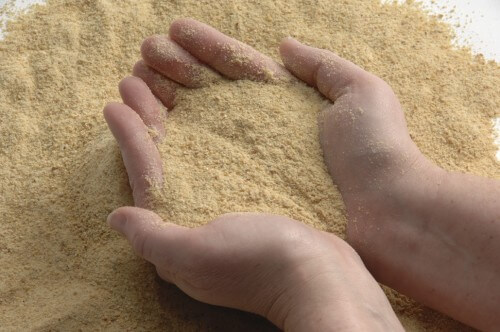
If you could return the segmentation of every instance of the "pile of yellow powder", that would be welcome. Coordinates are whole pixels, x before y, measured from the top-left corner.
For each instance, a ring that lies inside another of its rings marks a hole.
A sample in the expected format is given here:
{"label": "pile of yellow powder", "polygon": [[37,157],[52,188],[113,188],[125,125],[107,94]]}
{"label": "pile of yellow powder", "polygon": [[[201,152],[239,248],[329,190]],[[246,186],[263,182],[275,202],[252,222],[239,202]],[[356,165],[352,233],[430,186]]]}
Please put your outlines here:
{"label": "pile of yellow powder", "polygon": [[345,218],[341,197],[326,169],[320,147],[317,121],[318,113],[327,102],[315,90],[300,82],[271,84],[248,81],[224,81],[199,89],[184,89],[177,98],[177,105],[169,115],[166,125],[167,137],[159,146],[164,163],[165,185],[161,191],[153,191],[154,209],[167,220],[189,226],[199,226],[220,215],[230,211],[265,212],[285,215],[340,235],[344,234]]}
{"label": "pile of yellow powder", "polygon": [[[9,23],[5,39],[0,42],[0,188],[0,324],[2,330],[66,331],[71,330],[263,331],[275,329],[263,319],[243,312],[206,305],[191,299],[174,287],[161,282],[150,265],[134,256],[126,242],[108,229],[104,219],[115,207],[133,204],[118,148],[105,124],[101,111],[106,102],[119,99],[117,85],[140,56],[139,47],[145,36],[166,32],[172,19],[191,16],[251,45],[279,61],[276,44],[288,34],[306,43],[332,50],[388,81],[402,102],[411,135],[423,152],[444,168],[500,178],[500,168],[494,156],[491,119],[500,116],[500,66],[451,46],[451,29],[412,5],[381,5],[378,0],[320,0],[312,2],[297,0],[230,1],[166,0],[49,0],[46,6],[36,6]],[[275,211],[342,235],[345,222],[340,197],[319,160],[320,155],[315,118],[322,99],[312,90],[301,85],[264,87],[258,83],[230,82],[186,95],[190,102],[199,99],[199,106],[183,111],[174,109],[166,126],[172,139],[161,144],[169,190],[157,194],[158,200],[178,193],[178,205],[167,201],[160,213],[183,225],[199,225],[235,206],[260,211],[272,206]],[[462,330],[466,327],[387,289],[392,305],[406,328],[411,331]],[[203,194],[224,193],[217,204]],[[180,163],[195,160],[196,153],[204,163]],[[193,204],[191,212],[182,208]]]}

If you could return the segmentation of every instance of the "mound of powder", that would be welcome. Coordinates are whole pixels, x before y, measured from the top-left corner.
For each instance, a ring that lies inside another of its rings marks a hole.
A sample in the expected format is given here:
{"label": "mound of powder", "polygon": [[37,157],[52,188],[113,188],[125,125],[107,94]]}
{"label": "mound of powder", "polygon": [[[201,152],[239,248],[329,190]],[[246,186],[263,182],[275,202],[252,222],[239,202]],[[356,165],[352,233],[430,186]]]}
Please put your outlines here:
{"label": "mound of powder", "polygon": [[169,115],[166,125],[167,137],[159,146],[164,164],[165,184],[162,191],[153,191],[155,210],[167,220],[185,225],[196,226],[207,223],[211,219],[228,212],[268,212],[287,216],[336,233],[343,237],[345,222],[341,197],[326,170],[319,142],[317,119],[318,113],[326,102],[316,91],[301,82],[269,84],[246,81],[225,81],[200,89],[184,89],[177,99],[177,105]]}
{"label": "mound of powder", "polygon": [[[331,50],[383,78],[393,87],[403,106],[411,135],[421,150],[435,162],[446,169],[470,172],[500,179],[500,168],[496,158],[491,119],[500,116],[500,65],[452,46],[452,28],[425,13],[416,5],[381,4],[378,0],[270,0],[256,1],[142,0],[48,0],[46,5],[38,5],[7,23],[5,39],[0,41],[0,246],[0,330],[73,331],[125,330],[168,331],[265,331],[275,329],[263,319],[243,312],[206,305],[189,298],[173,286],[161,282],[155,275],[154,268],[132,253],[128,244],[106,226],[105,217],[115,208],[133,203],[117,144],[106,127],[101,111],[107,102],[119,99],[117,85],[140,57],[140,43],[148,35],[167,33],[169,23],[180,17],[193,17],[251,45],[280,62],[277,47],[282,38],[290,35],[308,44]],[[316,227],[342,234],[344,221],[341,200],[321,165],[300,166],[294,153],[300,151],[317,161],[320,156],[314,125],[320,98],[305,87],[261,86],[241,81],[249,90],[248,95],[236,86],[228,86],[219,93],[220,103],[211,96],[212,106],[172,111],[168,124],[169,138],[160,146],[165,158],[167,180],[177,184],[171,188],[187,202],[179,202],[175,211],[159,211],[180,224],[195,225],[206,222],[230,205],[213,205],[200,195],[224,188],[241,199],[241,209],[263,210],[289,214]],[[391,290],[386,290],[393,307],[406,328],[411,331],[459,331],[467,328]],[[203,140],[236,150],[241,160],[229,160],[230,156],[219,150],[221,158],[210,160],[207,151],[198,151],[199,159],[193,157]],[[277,101],[271,112],[282,114],[273,118],[261,109],[242,110],[248,116],[222,121],[224,115],[239,116],[238,111],[224,112],[228,107],[268,105],[270,90]],[[264,127],[248,112],[257,114],[271,126],[262,134],[290,141],[281,151],[255,133]],[[220,124],[201,123],[196,128],[186,123],[205,110],[220,114]],[[169,158],[203,160],[207,165],[184,165],[185,173],[176,165],[168,166]],[[246,193],[239,193],[235,183],[244,183],[247,178],[259,184]],[[307,179],[330,187],[322,191],[303,182]],[[222,181],[218,188],[203,188],[205,182],[214,185],[211,175]],[[287,166],[287,171],[270,174],[278,164]],[[183,207],[192,202],[197,210],[187,214]],[[309,120],[300,123],[310,127],[296,128],[300,115]],[[185,97],[187,105],[199,97],[194,93]],[[307,102],[288,95],[291,88]],[[175,172],[186,181],[185,185],[168,173]],[[206,133],[211,126],[220,126],[217,133]],[[224,104],[230,92],[236,101]],[[287,110],[288,101],[281,95],[293,101],[293,109]],[[305,140],[299,144],[297,138],[302,132]],[[280,125],[286,132],[288,137],[281,137]],[[174,133],[185,125],[185,133]],[[266,179],[257,175],[269,172]],[[329,199],[332,206],[322,206]]]}

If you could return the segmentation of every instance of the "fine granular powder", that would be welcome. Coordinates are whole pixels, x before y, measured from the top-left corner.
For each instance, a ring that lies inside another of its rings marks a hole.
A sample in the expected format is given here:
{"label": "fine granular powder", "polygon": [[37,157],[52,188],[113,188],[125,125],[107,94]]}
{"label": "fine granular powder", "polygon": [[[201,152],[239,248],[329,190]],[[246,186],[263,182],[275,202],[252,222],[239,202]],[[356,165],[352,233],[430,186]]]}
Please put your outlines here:
{"label": "fine granular powder", "polygon": [[250,81],[224,81],[203,88],[180,91],[175,109],[170,113],[166,124],[167,138],[159,146],[164,164],[164,187],[160,190],[153,190],[154,209],[166,220],[190,226],[198,226],[228,211],[241,212],[266,212],[288,216],[343,237],[346,223],[342,199],[326,169],[320,147],[317,121],[318,113],[326,103],[317,91],[300,82],[259,83]]}
{"label": "fine granular powder", "polygon": [[[185,0],[105,1],[49,0],[47,5],[34,7],[8,24],[6,38],[0,42],[0,242],[0,323],[3,330],[160,330],[177,331],[274,330],[271,325],[259,317],[233,310],[206,305],[190,299],[174,287],[159,281],[151,266],[133,255],[127,243],[110,231],[104,221],[108,213],[118,206],[133,204],[118,148],[104,122],[101,111],[106,102],[119,99],[116,83],[131,71],[132,66],[140,56],[140,43],[148,35],[166,33],[170,22],[178,17],[193,17],[251,45],[279,61],[277,45],[281,38],[290,35],[306,43],[331,50],[385,79],[394,89],[404,108],[411,136],[423,152],[442,167],[500,179],[500,168],[495,158],[491,119],[500,116],[500,69],[498,64],[473,55],[466,49],[455,49],[451,44],[452,30],[414,5],[380,4],[377,0],[259,1],[203,1]],[[268,192],[270,197],[298,219],[341,234],[345,221],[339,196],[331,182],[332,207],[323,209],[311,203],[327,197],[309,197],[314,191],[300,193],[299,183],[286,194],[296,196],[296,200],[287,200],[283,192]],[[277,85],[264,88],[255,82],[230,83],[206,89],[221,89],[221,101],[231,93],[237,98],[230,107],[249,107],[269,104],[265,100],[273,93],[292,100],[299,106],[312,103],[319,106],[322,100],[310,89],[300,85],[287,88]],[[468,328],[387,289],[393,307],[408,330],[463,330]],[[228,112],[226,126],[246,134],[234,140],[213,133],[200,138],[188,130],[182,135],[194,135],[191,143],[194,150],[213,139],[241,146],[243,158],[252,154],[245,140],[264,144],[257,155],[273,154],[272,149],[261,137],[252,136],[253,118],[235,118],[235,112]],[[183,111],[179,108],[171,113],[172,124],[167,124],[173,140],[184,119],[204,113],[204,108]],[[180,158],[182,153],[166,140],[160,145],[167,170],[167,154]],[[292,128],[318,111],[311,107],[309,112],[303,112],[304,119],[288,118],[283,128]],[[193,225],[202,223],[179,210],[177,222]],[[246,196],[251,208],[261,209],[257,188],[253,197],[251,192]],[[223,206],[201,205],[196,208],[208,214],[222,212]],[[242,160],[233,163],[229,154],[226,160],[237,173]],[[193,92],[185,98],[198,98],[208,91]],[[242,95],[238,85],[249,85],[248,95]],[[306,129],[300,128],[290,134],[290,141]],[[251,93],[258,93],[253,104],[245,100]],[[180,174],[188,178],[201,169],[191,165],[192,174]],[[223,187],[224,174],[207,173],[203,176],[219,176]],[[190,192],[177,181],[174,190]],[[319,222],[323,220],[338,220],[336,225]],[[222,116],[221,102],[213,110]],[[186,195],[187,199],[197,202],[194,195]],[[274,126],[268,134],[280,133]],[[310,136],[306,142],[317,144]],[[286,91],[298,91],[292,97]],[[281,112],[277,104],[273,112]]]}

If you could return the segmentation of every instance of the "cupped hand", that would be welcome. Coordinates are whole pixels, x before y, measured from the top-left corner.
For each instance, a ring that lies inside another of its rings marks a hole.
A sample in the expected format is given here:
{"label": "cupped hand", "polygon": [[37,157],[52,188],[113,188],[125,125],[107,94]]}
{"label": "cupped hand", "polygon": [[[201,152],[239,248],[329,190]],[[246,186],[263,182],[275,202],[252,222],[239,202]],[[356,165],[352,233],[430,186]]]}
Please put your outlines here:
{"label": "cupped hand", "polygon": [[164,121],[167,114],[164,109],[174,110],[176,91],[182,86],[189,88],[201,87],[219,79],[221,75],[230,79],[248,79],[260,81],[269,81],[291,78],[290,73],[281,65],[247,45],[225,35],[205,24],[189,19],[180,19],[171,24],[168,36],[158,35],[147,38],[143,43],[141,49],[143,60],[138,61],[133,69],[133,76],[123,79],[118,87],[124,103],[110,103],[104,109],[104,115],[110,129],[119,143],[133,193],[135,205],[141,207],[148,207],[148,190],[153,186],[163,183],[161,159],[155,144],[165,137]]}
{"label": "cupped hand", "polygon": [[499,274],[500,268],[499,252],[500,224],[493,220],[500,220],[500,185],[498,180],[478,177],[473,175],[446,171],[424,156],[410,137],[401,105],[389,85],[381,79],[329,51],[307,46],[289,38],[282,43],[280,49],[284,64],[294,75],[315,87],[332,102],[322,113],[320,119],[320,139],[326,164],[343,197],[348,215],[347,240],[357,251],[370,271],[379,281],[427,306],[431,307],[479,330],[495,330],[500,324],[498,313],[499,293],[491,290],[500,290]]}
{"label": "cupped hand", "polygon": [[104,110],[104,116],[121,149],[137,208],[125,207],[118,209],[109,216],[109,225],[126,237],[136,252],[155,265],[160,277],[174,283],[189,295],[203,302],[245,310],[265,316],[278,326],[287,330],[325,330],[345,328],[402,329],[382,291],[351,247],[334,235],[318,231],[291,219],[274,215],[243,213],[224,215],[202,227],[189,229],[162,221],[159,216],[147,210],[149,188],[163,183],[161,158],[155,144],[168,137],[163,125],[165,119],[164,106],[171,112],[175,107],[175,95],[179,87],[197,88],[224,77],[231,79],[273,80],[288,79],[292,76],[284,67],[250,47],[194,20],[182,19],[171,24],[169,36],[154,36],[145,40],[141,48],[143,59],[136,64],[133,71],[134,76],[124,79],[119,86],[123,103],[109,103]]}
{"label": "cupped hand", "polygon": [[400,329],[400,325],[381,289],[366,269],[354,250],[341,239],[331,234],[319,231],[286,217],[265,214],[239,213],[226,214],[201,227],[191,229],[165,222],[151,211],[132,207],[123,207],[114,211],[108,218],[109,225],[126,237],[137,254],[154,264],[160,277],[175,284],[189,296],[206,303],[234,308],[262,315],[280,328],[290,331],[354,329],[385,330]]}

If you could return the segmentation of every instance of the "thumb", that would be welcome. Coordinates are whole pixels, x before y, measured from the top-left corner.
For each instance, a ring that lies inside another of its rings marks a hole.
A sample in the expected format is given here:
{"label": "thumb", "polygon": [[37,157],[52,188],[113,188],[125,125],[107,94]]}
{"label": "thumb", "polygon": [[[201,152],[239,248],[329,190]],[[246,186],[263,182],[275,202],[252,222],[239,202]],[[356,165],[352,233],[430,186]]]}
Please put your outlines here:
{"label": "thumb", "polygon": [[158,215],[151,211],[134,207],[120,207],[114,211],[108,216],[107,221],[111,228],[117,231],[126,238],[131,245],[134,251],[140,256],[159,267],[166,268],[173,268],[178,260],[179,252],[188,235],[189,229],[184,227],[164,222]]}
{"label": "thumb", "polygon": [[351,62],[342,58],[327,50],[307,46],[292,38],[288,37],[281,42],[279,51],[284,64],[287,69],[300,79],[317,88],[319,91],[333,102],[342,95],[354,88],[368,84],[376,77],[357,66]]}

